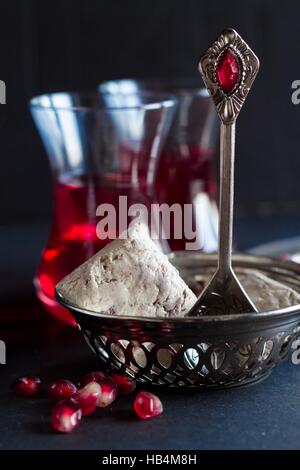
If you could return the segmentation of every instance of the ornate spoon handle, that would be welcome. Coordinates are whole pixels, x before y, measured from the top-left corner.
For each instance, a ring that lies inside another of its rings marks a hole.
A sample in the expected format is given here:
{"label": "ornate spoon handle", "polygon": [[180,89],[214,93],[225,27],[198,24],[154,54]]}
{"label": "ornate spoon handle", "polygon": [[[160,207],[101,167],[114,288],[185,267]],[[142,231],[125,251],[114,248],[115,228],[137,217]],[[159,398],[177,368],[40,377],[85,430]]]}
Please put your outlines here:
{"label": "ornate spoon handle", "polygon": [[255,54],[235,30],[231,29],[226,29],[220,35],[199,61],[199,70],[202,76],[203,80],[213,99],[218,113],[221,120],[224,124],[229,124],[235,121],[243,105],[245,100],[259,69],[259,61]]}
{"label": "ornate spoon handle", "polygon": [[218,265],[217,270],[210,282],[203,291],[189,315],[213,314],[217,311],[221,314],[240,312],[247,312],[256,311],[255,306],[244,290],[233,271],[231,262],[232,248],[233,205],[234,189],[235,122],[257,73],[259,68],[259,60],[235,30],[229,29],[223,32],[201,58],[199,64],[199,69],[206,85],[213,99],[221,121],[220,146],[220,163],[219,242]]}
{"label": "ornate spoon handle", "polygon": [[259,62],[257,57],[235,30],[229,29],[222,32],[221,34],[200,60],[199,69],[216,106],[217,111],[221,120],[220,149],[221,170],[220,179],[220,195],[219,244],[219,255],[218,266],[220,274],[224,276],[231,268],[232,235],[234,184],[235,125],[236,119],[259,69]]}

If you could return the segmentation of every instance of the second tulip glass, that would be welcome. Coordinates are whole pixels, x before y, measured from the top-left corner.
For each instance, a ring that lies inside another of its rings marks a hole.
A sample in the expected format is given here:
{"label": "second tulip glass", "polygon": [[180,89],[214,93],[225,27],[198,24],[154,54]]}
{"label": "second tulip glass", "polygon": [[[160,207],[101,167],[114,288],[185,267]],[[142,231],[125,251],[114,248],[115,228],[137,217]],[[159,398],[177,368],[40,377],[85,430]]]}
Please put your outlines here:
{"label": "second tulip glass", "polygon": [[218,120],[213,103],[206,89],[199,88],[200,76],[198,79],[138,80],[129,79],[117,80],[105,82],[99,86],[99,91],[110,97],[110,102],[119,103],[135,96],[137,101],[147,93],[160,92],[175,94],[178,102],[173,123],[162,151],[157,174],[156,186],[157,196],[160,203],[167,203],[170,208],[174,204],[181,205],[183,216],[177,225],[181,225],[178,238],[172,231],[169,243],[172,250],[194,249],[209,252],[217,251],[217,236],[218,214],[216,202],[217,192],[215,165],[215,146],[218,135]]}
{"label": "second tulip glass", "polygon": [[[154,199],[154,184],[158,159],[172,121],[176,100],[164,95],[145,96],[137,102],[128,96],[127,103],[120,103],[110,106],[104,96],[94,92],[80,94],[58,93],[39,96],[32,99],[30,103],[31,112],[48,154],[53,177],[54,201],[52,228],[47,245],[43,253],[35,278],[35,285],[38,297],[50,313],[69,323],[75,323],[70,314],[57,303],[54,297],[55,286],[60,280],[119,234],[119,210],[120,196],[127,196],[127,205],[142,204],[149,208]],[[116,227],[111,233],[106,233],[99,226],[99,213],[97,209],[101,204],[103,216],[106,208],[105,203],[116,208]]]}

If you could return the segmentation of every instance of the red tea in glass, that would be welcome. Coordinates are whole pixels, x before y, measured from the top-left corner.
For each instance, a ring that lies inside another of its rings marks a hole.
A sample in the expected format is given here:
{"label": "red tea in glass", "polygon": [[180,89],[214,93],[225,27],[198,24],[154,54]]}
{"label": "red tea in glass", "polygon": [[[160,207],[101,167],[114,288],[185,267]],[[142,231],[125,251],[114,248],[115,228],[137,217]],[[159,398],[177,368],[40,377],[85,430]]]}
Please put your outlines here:
{"label": "red tea in glass", "polygon": [[184,226],[182,237],[178,239],[175,237],[174,226],[169,241],[170,248],[174,251],[183,250],[187,249],[187,243],[194,241],[195,249],[200,249],[204,251],[214,251],[216,247],[216,239],[217,211],[215,203],[216,197],[216,187],[214,171],[214,159],[215,153],[213,148],[209,150],[193,145],[186,145],[184,148],[176,147],[164,150],[161,157],[156,185],[157,191],[157,198],[159,202],[166,202],[170,207],[174,204],[179,204],[183,209],[186,204],[192,204],[192,219],[189,224],[193,231],[197,236],[197,240],[188,238],[184,232]]}
{"label": "red tea in glass", "polygon": [[[117,218],[116,232],[108,234],[109,226],[101,238],[97,226],[100,218],[96,216],[97,207],[101,204],[111,204],[117,209],[119,204],[119,196],[127,196],[127,204],[141,203],[150,208],[151,198],[144,193],[141,186],[137,189],[124,187],[116,185],[108,185],[107,182],[95,179],[88,179],[84,177],[70,176],[54,183],[54,204],[53,223],[48,242],[44,250],[35,279],[35,284],[38,297],[49,311],[56,316],[66,318],[66,313],[56,301],[54,297],[55,286],[65,275],[73,270],[115,238],[120,231]],[[71,323],[73,318],[69,317]]]}

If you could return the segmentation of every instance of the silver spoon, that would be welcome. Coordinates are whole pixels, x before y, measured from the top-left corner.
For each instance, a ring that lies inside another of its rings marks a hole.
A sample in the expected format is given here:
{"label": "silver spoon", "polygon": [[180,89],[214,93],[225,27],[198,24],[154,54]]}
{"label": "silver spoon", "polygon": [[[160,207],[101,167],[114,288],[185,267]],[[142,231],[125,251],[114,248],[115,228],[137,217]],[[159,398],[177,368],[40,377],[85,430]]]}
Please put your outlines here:
{"label": "silver spoon", "polygon": [[259,69],[259,60],[235,30],[229,29],[223,32],[201,58],[199,64],[199,69],[205,84],[212,97],[221,121],[220,136],[220,166],[219,239],[218,262],[217,270],[208,284],[200,295],[194,307],[189,311],[188,316],[211,315],[216,315],[257,311],[256,307],[245,291],[234,273],[232,266],[232,235],[234,180],[235,125],[236,119]]}

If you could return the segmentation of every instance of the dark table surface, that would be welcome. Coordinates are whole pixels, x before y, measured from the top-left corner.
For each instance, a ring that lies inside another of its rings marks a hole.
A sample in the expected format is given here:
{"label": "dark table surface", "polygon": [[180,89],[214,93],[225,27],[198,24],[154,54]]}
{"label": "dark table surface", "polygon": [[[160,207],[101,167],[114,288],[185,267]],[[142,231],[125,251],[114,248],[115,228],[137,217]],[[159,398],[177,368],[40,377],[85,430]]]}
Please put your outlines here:
{"label": "dark table surface", "polygon": [[[222,391],[173,390],[155,389],[164,403],[164,414],[158,418],[144,422],[137,419],[132,412],[132,397],[121,398],[111,408],[104,410],[98,409],[95,414],[84,419],[80,426],[70,435],[60,435],[52,431],[49,419],[51,405],[46,397],[25,399],[13,396],[9,389],[11,381],[18,376],[30,373],[39,375],[45,382],[57,377],[64,377],[76,380],[85,372],[99,368],[99,362],[85,344],[78,331],[63,326],[46,315],[35,298],[31,283],[32,275],[47,233],[47,225],[0,226],[1,287],[0,339],[6,341],[7,353],[7,365],[0,365],[0,449],[177,449],[300,449],[300,369],[289,361],[278,366],[267,380],[254,386]],[[297,236],[300,232],[300,218],[287,217],[283,218],[247,219],[237,221],[236,225],[239,248],[244,249],[276,238]]]}

